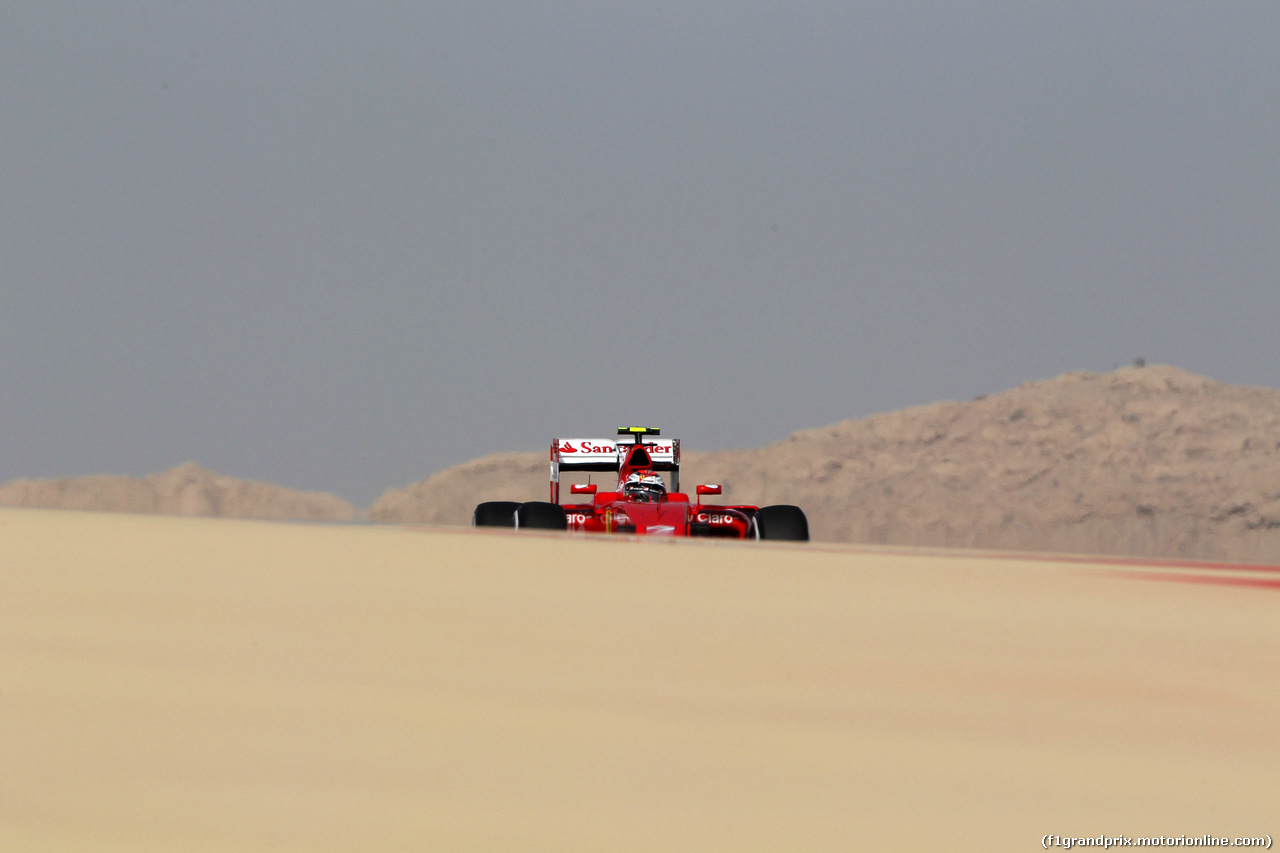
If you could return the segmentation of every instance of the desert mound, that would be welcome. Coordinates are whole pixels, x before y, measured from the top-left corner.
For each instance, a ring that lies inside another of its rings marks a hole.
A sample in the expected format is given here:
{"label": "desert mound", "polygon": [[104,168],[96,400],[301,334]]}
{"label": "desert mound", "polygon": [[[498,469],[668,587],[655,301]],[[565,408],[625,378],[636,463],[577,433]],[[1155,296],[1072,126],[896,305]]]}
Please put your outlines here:
{"label": "desert mound", "polygon": [[548,500],[548,455],[544,453],[501,453],[487,456],[447,469],[406,487],[389,489],[368,510],[369,519],[374,522],[423,524],[439,526],[470,524],[473,508],[481,502],[493,500]]}
{"label": "desert mound", "polygon": [[[941,402],[799,432],[766,448],[684,453],[684,488],[699,482],[723,482],[726,503],[795,503],[807,510],[814,539],[843,542],[1280,561],[1280,391],[1228,385],[1169,366],[1127,367],[1107,374],[1076,372],[966,402]],[[546,499],[546,463],[544,453],[492,455],[439,473],[413,486],[389,491],[369,511],[374,521],[464,525],[478,501]]]}
{"label": "desert mound", "polygon": [[244,480],[215,473],[191,462],[141,478],[113,475],[103,475],[46,480],[13,480],[0,487],[0,506],[144,513],[190,516],[211,516],[287,520],[352,520],[355,516],[354,506],[333,494],[301,491],[268,483]]}
{"label": "desert mound", "polygon": [[1276,570],[1200,570],[866,548],[430,530],[385,526],[258,523],[219,519],[4,509],[0,511],[0,731],[0,848],[7,851],[814,850],[1033,850],[1046,832],[1069,836],[1274,836],[1280,731],[1280,623],[1275,617]]}

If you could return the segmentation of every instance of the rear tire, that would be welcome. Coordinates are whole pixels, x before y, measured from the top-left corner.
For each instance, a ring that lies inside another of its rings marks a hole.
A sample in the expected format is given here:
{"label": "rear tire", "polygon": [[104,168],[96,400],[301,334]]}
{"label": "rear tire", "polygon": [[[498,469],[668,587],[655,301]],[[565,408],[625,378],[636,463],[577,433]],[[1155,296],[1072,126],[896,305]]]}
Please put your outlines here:
{"label": "rear tire", "polygon": [[521,504],[515,514],[515,527],[523,529],[562,530],[568,530],[567,514],[561,506],[553,503],[535,501]]}
{"label": "rear tire", "polygon": [[799,507],[791,505],[773,505],[760,508],[754,516],[756,539],[775,541],[810,541],[807,518]]}
{"label": "rear tire", "polygon": [[516,512],[520,506],[519,502],[503,501],[493,501],[479,504],[473,511],[473,527],[501,527],[512,528],[516,526]]}

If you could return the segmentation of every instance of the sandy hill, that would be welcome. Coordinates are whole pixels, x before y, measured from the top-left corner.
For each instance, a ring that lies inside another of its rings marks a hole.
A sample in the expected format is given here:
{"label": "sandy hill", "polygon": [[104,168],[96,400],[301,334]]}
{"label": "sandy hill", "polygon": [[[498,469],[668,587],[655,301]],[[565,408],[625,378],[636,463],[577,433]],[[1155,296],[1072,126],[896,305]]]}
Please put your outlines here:
{"label": "sandy hill", "polygon": [[[965,402],[941,402],[799,432],[766,448],[685,453],[683,478],[686,491],[696,482],[724,482],[727,502],[799,504],[808,511],[815,540],[1280,561],[1280,391],[1228,385],[1164,365],[1101,373],[1076,372]],[[477,502],[492,499],[546,499],[546,463],[544,453],[492,455],[436,474],[419,483],[387,492],[369,511],[374,521],[463,525]]]}
{"label": "sandy hill", "polygon": [[300,491],[263,482],[249,481],[221,475],[191,462],[141,478],[127,476],[105,475],[47,480],[15,480],[0,486],[0,506],[108,511],[193,516],[212,516],[269,519],[326,520],[352,520],[356,512],[350,503],[332,494]]}

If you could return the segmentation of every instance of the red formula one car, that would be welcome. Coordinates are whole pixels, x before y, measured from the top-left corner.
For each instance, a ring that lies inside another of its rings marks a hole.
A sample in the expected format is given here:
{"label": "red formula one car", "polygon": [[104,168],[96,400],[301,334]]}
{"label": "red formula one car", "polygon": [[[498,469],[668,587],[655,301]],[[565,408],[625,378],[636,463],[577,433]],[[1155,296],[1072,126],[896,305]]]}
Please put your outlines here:
{"label": "red formula one car", "polygon": [[[722,494],[720,485],[697,485],[697,503],[679,490],[680,440],[662,440],[658,429],[645,427],[622,427],[617,433],[627,439],[552,439],[550,450],[550,502],[518,502],[498,501],[478,504],[473,515],[473,526],[579,531],[594,533],[619,533],[656,536],[689,536],[802,541],[809,539],[807,518],[800,508],[790,505],[764,506],[703,504],[702,497]],[[570,494],[591,496],[588,503],[560,504],[560,476],[567,472],[606,472],[617,476],[612,491],[601,492],[595,484],[571,484]],[[663,473],[670,476],[670,486],[663,478]]]}

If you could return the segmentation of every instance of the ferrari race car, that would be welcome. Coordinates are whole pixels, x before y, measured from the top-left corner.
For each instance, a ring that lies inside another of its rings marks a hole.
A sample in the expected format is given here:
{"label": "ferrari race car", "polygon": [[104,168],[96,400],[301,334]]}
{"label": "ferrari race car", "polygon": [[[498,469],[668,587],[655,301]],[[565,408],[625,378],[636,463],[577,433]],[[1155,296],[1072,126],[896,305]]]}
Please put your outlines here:
{"label": "ferrari race car", "polygon": [[[619,427],[619,439],[553,439],[550,446],[550,501],[523,502],[495,501],[478,504],[473,515],[473,526],[666,536],[717,537],[743,539],[807,541],[809,537],[807,518],[800,508],[790,505],[757,506],[705,504],[702,497],[722,494],[721,485],[696,485],[697,503],[679,490],[680,448],[679,439],[661,440],[659,429],[646,427]],[[616,484],[611,491],[599,491],[597,484],[570,484],[570,494],[589,496],[586,503],[560,504],[560,477],[568,472],[603,472],[616,475]],[[670,488],[662,475],[670,475]]]}

